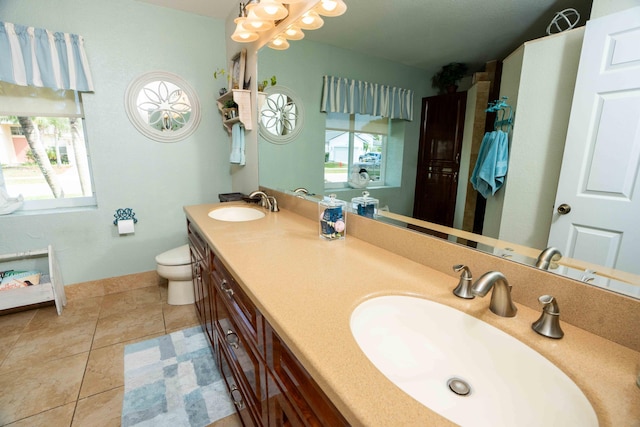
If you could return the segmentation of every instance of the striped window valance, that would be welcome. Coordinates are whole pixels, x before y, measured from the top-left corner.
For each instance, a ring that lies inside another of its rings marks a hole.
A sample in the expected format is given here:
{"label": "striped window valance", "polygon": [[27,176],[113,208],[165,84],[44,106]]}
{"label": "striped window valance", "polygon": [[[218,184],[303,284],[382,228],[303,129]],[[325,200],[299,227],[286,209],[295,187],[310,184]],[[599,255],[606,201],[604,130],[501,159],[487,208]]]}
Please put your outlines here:
{"label": "striped window valance", "polygon": [[48,87],[46,88],[73,90],[81,92],[92,92],[94,89],[88,62],[84,49],[82,37],[78,35],[53,31],[4,22],[0,22],[0,80],[21,86]]}
{"label": "striped window valance", "polygon": [[413,91],[406,89],[345,78],[329,76],[323,76],[324,81],[321,108],[321,112],[333,112],[353,114],[365,114],[386,117],[393,119],[413,120]]}

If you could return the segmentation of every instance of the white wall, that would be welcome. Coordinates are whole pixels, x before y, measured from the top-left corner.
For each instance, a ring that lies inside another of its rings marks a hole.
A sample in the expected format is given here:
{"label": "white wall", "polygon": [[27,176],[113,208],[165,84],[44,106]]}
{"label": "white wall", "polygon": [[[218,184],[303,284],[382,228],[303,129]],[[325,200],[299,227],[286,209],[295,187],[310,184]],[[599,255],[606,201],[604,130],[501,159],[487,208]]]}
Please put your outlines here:
{"label": "white wall", "polygon": [[640,5],[640,1],[639,3],[638,0],[593,0],[591,12],[590,19],[594,19]]}
{"label": "white wall", "polygon": [[500,96],[508,96],[508,101],[514,108],[514,125],[510,138],[509,169],[503,189],[488,199],[483,234],[503,240],[534,248],[543,249],[547,243],[563,152],[584,31],[583,27],[526,43],[504,60]]}
{"label": "white wall", "polygon": [[[59,213],[0,216],[0,254],[54,245],[65,284],[69,284],[155,269],[154,256],[161,252],[186,242],[186,223],[182,206],[217,201],[217,194],[231,191],[230,167],[228,162],[230,141],[223,129],[215,103],[218,88],[212,74],[217,67],[226,67],[224,22],[130,0],[3,0],[0,4],[0,15],[4,21],[83,35],[95,86],[95,93],[83,94],[90,159],[98,202],[98,208]],[[157,143],[139,134],[126,118],[124,107],[124,93],[130,81],[141,74],[153,70],[168,71],[179,75],[192,85],[199,97],[202,109],[202,120],[198,129],[191,137],[176,143]],[[112,222],[116,208],[133,208],[138,221],[134,235],[119,236]]]}

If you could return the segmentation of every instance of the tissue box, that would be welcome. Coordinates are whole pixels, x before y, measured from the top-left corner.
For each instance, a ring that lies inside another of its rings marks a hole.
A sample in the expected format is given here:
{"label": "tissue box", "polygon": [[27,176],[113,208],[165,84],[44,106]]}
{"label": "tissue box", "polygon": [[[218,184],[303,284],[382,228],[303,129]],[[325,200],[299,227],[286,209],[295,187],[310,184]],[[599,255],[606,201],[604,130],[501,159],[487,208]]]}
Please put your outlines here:
{"label": "tissue box", "polygon": [[378,212],[379,200],[369,196],[369,191],[363,191],[362,196],[358,197],[352,198],[351,203],[351,211],[359,215],[364,216],[370,218],[377,218]]}

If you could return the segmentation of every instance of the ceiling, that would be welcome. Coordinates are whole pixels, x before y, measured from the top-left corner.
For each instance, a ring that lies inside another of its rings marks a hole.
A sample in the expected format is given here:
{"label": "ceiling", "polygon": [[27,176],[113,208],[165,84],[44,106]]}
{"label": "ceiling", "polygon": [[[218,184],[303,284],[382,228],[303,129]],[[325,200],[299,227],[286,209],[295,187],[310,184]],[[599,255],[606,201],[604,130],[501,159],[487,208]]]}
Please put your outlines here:
{"label": "ceiling", "polygon": [[[472,71],[481,68],[483,64],[492,59],[502,59],[525,41],[545,36],[547,27],[557,12],[569,8],[575,8],[581,15],[579,25],[584,25],[590,14],[592,0],[379,0],[344,0],[349,9],[343,16],[325,19],[325,24],[320,30],[306,31],[306,39],[317,41],[420,68],[432,70],[450,62],[463,62],[469,64]],[[238,9],[239,0],[137,0],[144,2],[185,11],[223,20]]]}

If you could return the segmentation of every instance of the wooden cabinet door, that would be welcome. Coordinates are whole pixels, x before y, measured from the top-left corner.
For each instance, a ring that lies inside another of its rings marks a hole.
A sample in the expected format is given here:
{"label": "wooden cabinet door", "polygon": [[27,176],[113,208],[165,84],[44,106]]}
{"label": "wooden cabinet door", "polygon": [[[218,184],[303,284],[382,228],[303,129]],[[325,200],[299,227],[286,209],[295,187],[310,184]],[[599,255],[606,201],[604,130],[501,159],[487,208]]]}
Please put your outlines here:
{"label": "wooden cabinet door", "polygon": [[192,274],[194,285],[195,302],[196,310],[198,316],[201,324],[204,328],[206,321],[204,307],[207,302],[205,296],[205,279],[208,274],[209,268],[208,252],[208,247],[205,242],[191,222],[188,222],[187,226],[190,251],[191,256]]}
{"label": "wooden cabinet door", "polygon": [[466,92],[455,93],[424,98],[422,107],[420,144],[418,158],[413,217],[447,226],[452,226],[454,217],[459,167],[463,133],[466,102]]}
{"label": "wooden cabinet door", "polygon": [[269,324],[265,323],[265,328],[267,356],[267,364],[274,376],[277,389],[275,394],[269,391],[270,399],[270,427],[297,426],[315,426],[319,427],[328,426],[336,427],[349,425],[325,394],[293,354],[272,329]]}

